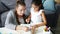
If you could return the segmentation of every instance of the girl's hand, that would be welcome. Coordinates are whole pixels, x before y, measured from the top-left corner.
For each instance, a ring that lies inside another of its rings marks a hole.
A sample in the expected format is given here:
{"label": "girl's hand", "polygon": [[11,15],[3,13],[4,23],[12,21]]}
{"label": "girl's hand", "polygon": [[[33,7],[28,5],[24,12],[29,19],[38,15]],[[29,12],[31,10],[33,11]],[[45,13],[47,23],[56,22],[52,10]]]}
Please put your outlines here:
{"label": "girl's hand", "polygon": [[35,34],[35,27],[33,26],[31,26],[30,29],[32,33],[33,34]]}
{"label": "girl's hand", "polygon": [[26,19],[26,22],[29,23],[30,21],[30,19]]}
{"label": "girl's hand", "polygon": [[33,26],[30,27],[31,30],[35,30],[35,27]]}

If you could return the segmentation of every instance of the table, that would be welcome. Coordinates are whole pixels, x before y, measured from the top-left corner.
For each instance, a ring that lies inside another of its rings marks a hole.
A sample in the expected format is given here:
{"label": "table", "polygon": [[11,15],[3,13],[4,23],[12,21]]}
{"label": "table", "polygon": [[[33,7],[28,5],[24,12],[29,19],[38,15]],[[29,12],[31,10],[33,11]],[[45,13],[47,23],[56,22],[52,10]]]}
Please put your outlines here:
{"label": "table", "polygon": [[[45,26],[41,26],[40,28],[39,26],[39,29],[35,31],[35,34],[51,34],[53,33],[49,30],[50,31],[46,31],[42,30],[46,27]],[[22,30],[19,30],[21,31],[17,31],[21,34],[31,34],[31,31],[26,32]],[[30,27],[30,24],[26,25],[28,24],[22,24],[19,26],[25,26]]]}
{"label": "table", "polygon": [[17,31],[13,30],[3,27],[4,28],[0,28],[0,34],[19,34]]}
{"label": "table", "polygon": [[[26,32],[22,30],[19,31],[13,30],[3,27],[4,28],[0,28],[0,34],[31,34],[31,31]],[[44,32],[46,31],[42,32],[40,31],[36,33],[35,31],[35,34],[51,34],[53,33],[49,30],[48,32]],[[27,26],[27,25],[26,24],[26,26]]]}

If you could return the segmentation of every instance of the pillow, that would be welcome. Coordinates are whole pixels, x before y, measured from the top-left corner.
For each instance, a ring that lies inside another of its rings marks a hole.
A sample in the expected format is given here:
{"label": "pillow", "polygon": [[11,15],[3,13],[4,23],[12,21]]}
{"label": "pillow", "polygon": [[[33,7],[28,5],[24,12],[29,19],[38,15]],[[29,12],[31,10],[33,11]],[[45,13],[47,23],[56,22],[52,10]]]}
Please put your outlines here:
{"label": "pillow", "polygon": [[60,0],[55,0],[56,3],[60,4]]}
{"label": "pillow", "polygon": [[11,9],[14,9],[16,5],[16,0],[1,0],[1,2],[2,2],[8,7]]}
{"label": "pillow", "polygon": [[55,9],[54,0],[46,0],[43,5],[44,9],[49,10],[54,10],[55,12]]}

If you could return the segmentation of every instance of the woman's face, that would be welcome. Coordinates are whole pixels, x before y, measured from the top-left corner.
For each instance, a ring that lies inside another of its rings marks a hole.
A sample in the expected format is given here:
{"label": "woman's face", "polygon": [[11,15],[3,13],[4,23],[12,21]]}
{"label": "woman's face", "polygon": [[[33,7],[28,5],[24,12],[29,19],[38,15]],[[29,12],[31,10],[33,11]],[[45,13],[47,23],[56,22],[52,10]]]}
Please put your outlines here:
{"label": "woman's face", "polygon": [[26,7],[22,5],[20,5],[15,9],[17,10],[17,14],[20,16],[24,16],[23,15],[25,12]]}

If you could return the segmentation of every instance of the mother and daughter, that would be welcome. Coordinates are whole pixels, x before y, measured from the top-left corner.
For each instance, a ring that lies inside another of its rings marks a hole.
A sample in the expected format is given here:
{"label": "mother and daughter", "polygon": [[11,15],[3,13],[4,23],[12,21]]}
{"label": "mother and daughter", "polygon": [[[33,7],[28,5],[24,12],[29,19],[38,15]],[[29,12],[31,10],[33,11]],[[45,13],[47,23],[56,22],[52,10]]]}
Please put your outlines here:
{"label": "mother and daughter", "polygon": [[[16,6],[14,10],[9,11],[9,12],[6,19],[5,26],[7,28],[15,30],[22,30],[28,32],[29,29],[32,30],[32,34],[33,33],[35,29],[41,26],[42,26],[46,25],[47,21],[46,23],[46,18],[44,12],[45,11],[41,9],[43,9],[42,1],[40,0],[32,0],[31,8],[30,11],[30,15],[26,18],[25,12],[26,8],[26,6],[24,2],[19,0],[19,1],[16,2]],[[30,26],[32,27],[23,26],[19,26],[22,24],[27,24],[27,26],[30,21]]]}

